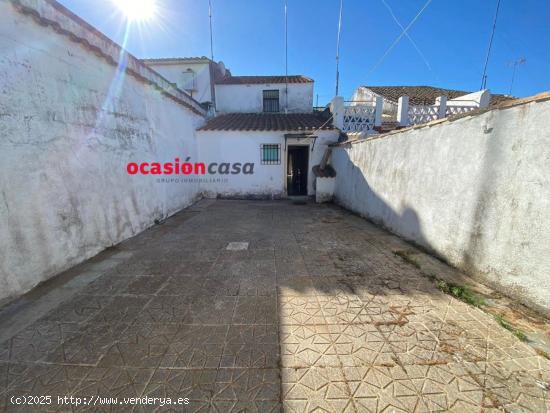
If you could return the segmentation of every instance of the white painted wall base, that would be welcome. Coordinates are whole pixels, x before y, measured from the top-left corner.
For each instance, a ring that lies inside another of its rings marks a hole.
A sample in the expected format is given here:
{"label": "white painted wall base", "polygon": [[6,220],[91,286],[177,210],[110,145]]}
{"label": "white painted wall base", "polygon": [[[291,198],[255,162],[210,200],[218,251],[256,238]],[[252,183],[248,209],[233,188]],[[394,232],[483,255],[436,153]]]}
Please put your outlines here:
{"label": "white painted wall base", "polygon": [[335,188],[336,178],[332,177],[316,177],[316,185],[315,198],[317,203],[324,203],[329,202],[333,200]]}

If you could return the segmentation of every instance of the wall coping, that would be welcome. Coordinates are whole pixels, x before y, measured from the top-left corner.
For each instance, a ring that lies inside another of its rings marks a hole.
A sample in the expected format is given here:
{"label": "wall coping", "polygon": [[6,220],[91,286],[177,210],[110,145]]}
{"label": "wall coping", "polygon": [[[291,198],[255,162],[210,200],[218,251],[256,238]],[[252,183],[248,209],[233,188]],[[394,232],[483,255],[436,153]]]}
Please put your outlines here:
{"label": "wall coping", "polygon": [[487,112],[498,110],[502,110],[517,106],[520,106],[535,102],[540,102],[550,100],[550,92],[542,92],[542,93],[529,97],[502,102],[501,104],[488,108],[479,108],[466,113],[451,116],[441,119],[434,120],[423,124],[415,125],[404,128],[398,129],[379,135],[373,135],[366,139],[357,139],[328,145],[331,147],[343,147],[360,143],[369,142],[375,140],[381,139],[413,130],[420,129],[446,123],[449,123],[460,119],[478,116]]}
{"label": "wall coping", "polygon": [[29,15],[40,25],[50,27],[58,33],[67,37],[72,41],[79,44],[84,48],[98,56],[103,58],[111,65],[118,66],[122,51],[127,57],[127,64],[125,71],[137,79],[152,86],[162,94],[170,98],[198,115],[205,117],[207,112],[198,102],[138,59],[91,25],[59,3],[54,0],[9,0],[17,11],[25,15]]}

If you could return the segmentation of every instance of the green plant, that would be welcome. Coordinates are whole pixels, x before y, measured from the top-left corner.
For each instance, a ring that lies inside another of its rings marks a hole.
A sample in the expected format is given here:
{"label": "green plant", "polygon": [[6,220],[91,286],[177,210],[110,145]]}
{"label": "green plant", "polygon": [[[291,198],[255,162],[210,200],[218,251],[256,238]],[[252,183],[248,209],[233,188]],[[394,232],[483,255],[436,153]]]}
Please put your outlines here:
{"label": "green plant", "polygon": [[495,320],[504,328],[509,331],[519,339],[524,342],[528,341],[528,339],[525,333],[515,328],[511,325],[504,319],[502,315],[498,314],[497,314],[495,315],[494,316]]}
{"label": "green plant", "polygon": [[480,297],[473,292],[466,286],[462,286],[451,283],[447,283],[445,280],[437,279],[436,284],[438,289],[447,294],[449,294],[458,299],[474,306],[479,307],[485,304],[484,298]]}

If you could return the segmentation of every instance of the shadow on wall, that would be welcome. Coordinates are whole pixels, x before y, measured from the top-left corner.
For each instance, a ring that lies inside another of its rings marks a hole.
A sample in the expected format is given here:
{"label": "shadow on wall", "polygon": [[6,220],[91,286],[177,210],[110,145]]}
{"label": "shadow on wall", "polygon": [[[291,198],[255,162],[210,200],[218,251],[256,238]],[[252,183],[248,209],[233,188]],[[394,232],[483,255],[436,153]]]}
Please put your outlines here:
{"label": "shadow on wall", "polygon": [[[483,127],[483,134],[490,134],[489,138],[486,140],[483,165],[479,174],[479,184],[475,199],[468,242],[463,254],[464,269],[472,272],[479,273],[479,265],[483,260],[485,248],[484,241],[484,234],[486,223],[490,218],[494,207],[498,189],[495,185],[498,181],[499,166],[503,156],[502,141],[500,135],[503,130],[496,125],[494,131],[494,127],[488,127],[489,124],[496,124],[492,120],[493,114],[489,113],[489,117]],[[494,214],[499,220],[499,214]]]}
{"label": "shadow on wall", "polygon": [[346,157],[345,161],[346,167],[352,170],[344,175],[351,176],[350,182],[353,182],[353,188],[351,188],[351,199],[349,196],[342,200],[345,208],[348,202],[352,205],[369,205],[368,209],[370,213],[366,213],[366,207],[356,212],[362,217],[383,228],[388,230],[393,233],[397,233],[404,238],[409,241],[433,254],[438,254],[435,250],[429,243],[423,234],[422,227],[418,214],[413,208],[405,203],[401,211],[397,211],[389,205],[386,202],[379,194],[372,189],[361,169],[350,159],[347,151],[341,150],[342,156]]}
{"label": "shadow on wall", "polygon": [[[371,145],[382,145],[381,149],[366,147],[350,149],[339,148],[333,152],[333,165],[338,172],[335,195],[338,203],[411,242],[453,266],[475,277],[507,295],[544,314],[549,314],[548,301],[548,242],[548,202],[550,191],[548,176],[548,138],[543,119],[549,107],[540,103],[493,111],[415,132],[403,132],[402,140],[383,139]],[[392,158],[392,148],[400,144],[407,145]],[[412,166],[423,169],[417,172]],[[411,166],[408,161],[416,162]]]}

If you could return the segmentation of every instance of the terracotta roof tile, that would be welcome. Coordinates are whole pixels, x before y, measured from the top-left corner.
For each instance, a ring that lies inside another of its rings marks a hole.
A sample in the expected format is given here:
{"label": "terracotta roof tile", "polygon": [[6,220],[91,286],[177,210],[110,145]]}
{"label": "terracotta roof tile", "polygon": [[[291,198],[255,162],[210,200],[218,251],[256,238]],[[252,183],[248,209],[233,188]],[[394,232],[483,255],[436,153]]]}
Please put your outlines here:
{"label": "terracotta roof tile", "polygon": [[313,83],[313,79],[300,75],[290,75],[286,76],[229,76],[219,80],[215,83],[220,84],[228,85],[251,84],[279,83]]}
{"label": "terracotta roof tile", "polygon": [[324,129],[333,129],[332,122],[325,117],[320,113],[294,113],[290,114],[272,113],[231,113],[215,117],[207,121],[199,130],[206,131],[222,130],[229,131],[298,131]]}

